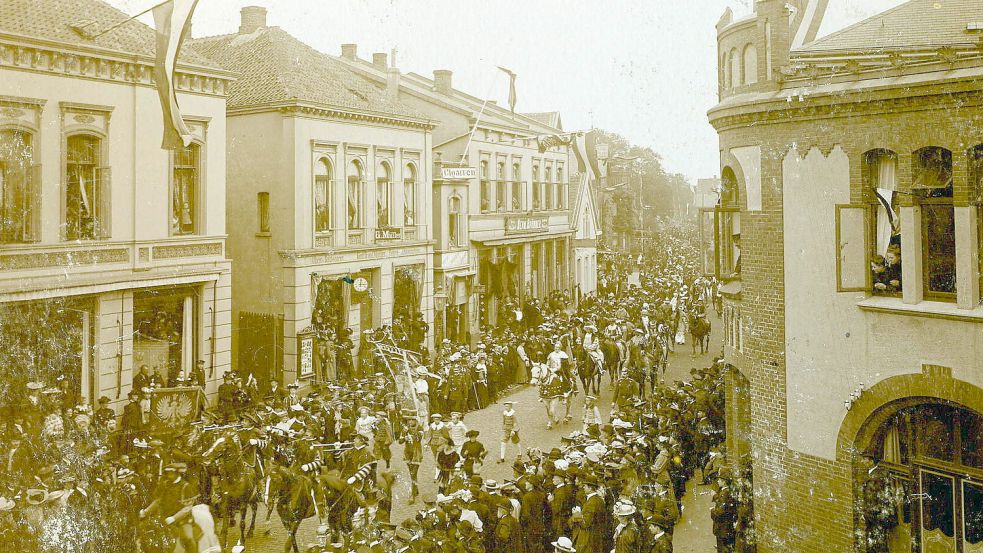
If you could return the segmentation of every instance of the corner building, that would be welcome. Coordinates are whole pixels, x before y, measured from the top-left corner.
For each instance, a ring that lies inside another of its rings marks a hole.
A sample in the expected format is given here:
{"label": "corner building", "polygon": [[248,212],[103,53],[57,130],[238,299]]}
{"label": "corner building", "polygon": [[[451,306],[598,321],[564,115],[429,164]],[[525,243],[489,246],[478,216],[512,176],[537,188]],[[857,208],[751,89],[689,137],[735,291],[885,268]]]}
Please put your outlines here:
{"label": "corner building", "polygon": [[727,379],[727,452],[730,465],[753,473],[755,527],[758,552],[979,552],[983,543],[983,323],[980,254],[983,171],[981,7],[975,0],[915,0],[821,39],[813,38],[825,4],[762,0],[751,17],[735,20],[729,10],[718,24],[720,101],[708,114],[719,134],[722,198],[715,211],[716,271],[724,282],[725,361],[731,366]]}

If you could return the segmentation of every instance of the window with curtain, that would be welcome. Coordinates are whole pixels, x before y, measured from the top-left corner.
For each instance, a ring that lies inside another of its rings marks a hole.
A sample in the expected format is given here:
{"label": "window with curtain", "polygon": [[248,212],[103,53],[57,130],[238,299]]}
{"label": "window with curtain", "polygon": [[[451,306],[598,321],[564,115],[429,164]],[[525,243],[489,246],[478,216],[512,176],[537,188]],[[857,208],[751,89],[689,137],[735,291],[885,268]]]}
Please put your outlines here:
{"label": "window with curtain", "polygon": [[448,203],[448,229],[449,245],[454,246],[461,246],[462,231],[461,227],[462,221],[461,207],[462,203],[460,197],[456,195],[449,198]]}
{"label": "window with curtain", "polygon": [[554,195],[552,179],[552,167],[546,166],[544,170],[544,179],[542,185],[545,190],[545,196],[544,209],[553,209],[555,200]]}
{"label": "window with curtain", "polygon": [[521,169],[521,165],[518,163],[514,163],[512,167],[511,207],[512,211],[521,211],[522,207],[521,190],[522,192]]}
{"label": "window with curtain", "polygon": [[902,282],[901,263],[901,238],[897,188],[897,155],[890,150],[876,149],[865,153],[862,174],[867,200],[871,207],[871,222],[875,239],[871,245],[874,249],[871,253],[871,269],[873,293],[880,295],[900,295]]}
{"label": "window with curtain", "polygon": [[[65,197],[66,203],[65,237],[69,240],[84,240],[100,238],[107,235],[108,198],[103,196],[109,193],[104,176],[107,172],[100,166],[102,155],[102,140],[98,137],[90,135],[74,135],[67,138],[66,167],[67,184]],[[172,215],[172,229],[175,216],[180,216],[181,211],[177,210]],[[175,178],[177,173],[175,162]]]}
{"label": "window with curtain", "polygon": [[504,162],[498,162],[496,166],[496,190],[495,194],[496,202],[495,210],[500,212],[507,210],[507,191],[506,166]]}
{"label": "window with curtain", "polygon": [[413,226],[416,224],[417,202],[417,172],[415,164],[411,163],[407,163],[404,167],[403,175],[404,221],[404,226]]}
{"label": "window with curtain", "polygon": [[37,240],[37,224],[40,218],[40,195],[37,187],[40,183],[34,178],[33,153],[33,136],[27,132],[16,130],[0,131],[0,242],[5,243],[31,242]]}
{"label": "window with curtain", "polygon": [[347,218],[348,228],[352,230],[357,230],[363,228],[364,216],[363,217],[362,192],[364,185],[364,173],[362,165],[360,161],[356,159],[349,163],[347,175]]}
{"label": "window with curtain", "polygon": [[314,210],[315,232],[326,232],[331,230],[332,217],[331,212],[334,185],[333,174],[333,170],[331,162],[327,157],[321,157],[315,164],[314,190],[315,202]]}
{"label": "window with curtain", "polygon": [[198,229],[198,205],[200,169],[199,165],[200,157],[200,146],[193,142],[188,147],[174,150],[172,197],[171,228],[172,234],[180,235],[195,234]]}
{"label": "window with curtain", "polygon": [[391,227],[392,223],[391,219],[392,185],[391,181],[392,175],[391,166],[388,161],[383,161],[377,166],[376,185],[377,221],[377,227]]}
{"label": "window with curtain", "polygon": [[482,160],[479,165],[480,185],[480,195],[479,199],[480,203],[480,212],[485,213],[489,212],[491,207],[491,185],[488,172],[489,170],[488,161]]}
{"label": "window with curtain", "polygon": [[918,194],[921,211],[921,220],[924,292],[927,299],[954,300],[956,291],[955,218],[953,202],[952,171],[952,155],[949,150],[938,147],[926,147],[915,152],[912,159],[913,189]]}

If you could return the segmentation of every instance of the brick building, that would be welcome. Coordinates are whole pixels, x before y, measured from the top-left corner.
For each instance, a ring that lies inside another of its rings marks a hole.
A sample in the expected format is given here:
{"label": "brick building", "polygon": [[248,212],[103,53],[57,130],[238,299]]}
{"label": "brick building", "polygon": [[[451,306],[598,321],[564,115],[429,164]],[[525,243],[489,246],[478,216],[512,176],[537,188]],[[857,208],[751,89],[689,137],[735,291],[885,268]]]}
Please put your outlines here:
{"label": "brick building", "polygon": [[[231,74],[200,56],[184,51],[176,69],[175,84],[184,117],[195,139],[188,148],[172,151],[160,149],[163,127],[160,103],[153,81],[154,31],[99,0],[13,0],[0,3],[0,345],[3,351],[0,397],[10,401],[22,393],[25,377],[64,387],[69,401],[93,405],[103,394],[121,408],[135,371],[144,365],[166,377],[190,371],[199,359],[206,362],[206,391],[213,394],[230,364],[231,265],[225,251],[225,97]],[[97,37],[92,36],[117,24],[121,26]]]}
{"label": "brick building", "polygon": [[983,189],[983,102],[979,92],[983,77],[983,9],[977,0],[914,0],[816,41],[815,34],[825,3],[760,0],[752,16],[735,21],[729,10],[719,22],[720,102],[708,114],[719,134],[722,195],[716,214],[716,271],[724,281],[725,360],[731,367],[727,380],[728,461],[736,469],[750,469],[753,476],[757,552],[976,552],[983,542],[983,378],[980,244]]}

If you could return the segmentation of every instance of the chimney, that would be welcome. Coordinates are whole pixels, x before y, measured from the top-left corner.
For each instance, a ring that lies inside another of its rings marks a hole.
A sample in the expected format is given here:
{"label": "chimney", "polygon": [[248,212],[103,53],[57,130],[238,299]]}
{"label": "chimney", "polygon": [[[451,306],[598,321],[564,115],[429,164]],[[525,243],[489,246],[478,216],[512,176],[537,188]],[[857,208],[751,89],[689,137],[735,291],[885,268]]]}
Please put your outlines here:
{"label": "chimney", "polygon": [[387,53],[374,53],[372,62],[375,67],[379,69],[385,70],[387,67]]}
{"label": "chimney", "polygon": [[433,70],[434,83],[434,87],[436,91],[443,94],[450,95],[452,91],[452,70]]}
{"label": "chimney", "polygon": [[256,6],[246,6],[241,9],[241,21],[239,30],[239,34],[250,34],[258,30],[266,27],[267,15],[267,8]]}
{"label": "chimney", "polygon": [[347,60],[352,61],[356,61],[357,57],[357,44],[341,44],[342,53],[342,57]]}
{"label": "chimney", "polygon": [[398,68],[391,67],[387,69],[386,94],[389,99],[394,101],[398,98],[401,74]]}

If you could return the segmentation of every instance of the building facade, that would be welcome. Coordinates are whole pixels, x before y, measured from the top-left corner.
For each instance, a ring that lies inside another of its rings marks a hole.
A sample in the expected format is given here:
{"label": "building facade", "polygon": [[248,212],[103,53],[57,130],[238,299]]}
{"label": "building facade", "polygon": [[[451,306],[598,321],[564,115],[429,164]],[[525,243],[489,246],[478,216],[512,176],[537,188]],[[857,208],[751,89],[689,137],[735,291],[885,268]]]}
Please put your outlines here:
{"label": "building facade", "polygon": [[355,45],[343,45],[340,61],[376,82],[399,83],[400,100],[439,123],[433,131],[434,179],[433,209],[435,252],[436,333],[459,343],[477,339],[483,327],[496,325],[501,311],[508,302],[523,302],[529,298],[544,298],[554,290],[574,291],[574,220],[571,201],[571,154],[565,146],[539,152],[535,136],[562,132],[558,113],[520,114],[454,89],[450,70],[435,70],[433,80],[413,73],[402,75],[387,63],[387,54],[374,53],[372,61],[359,59]]}
{"label": "building facade", "polygon": [[753,473],[757,552],[975,552],[983,545],[983,357],[979,354],[981,331],[980,201],[983,190],[983,104],[978,92],[983,78],[979,3],[969,0],[938,2],[915,0],[819,40],[803,24],[804,2],[758,1],[754,16],[735,21],[728,11],[718,25],[720,56],[720,103],[709,112],[720,138],[722,197],[716,214],[717,272],[724,280],[725,360],[730,366],[727,394],[728,460],[735,468]]}
{"label": "building facade", "polygon": [[135,370],[144,365],[167,378],[191,370],[197,360],[206,361],[207,391],[213,393],[230,363],[231,264],[225,251],[225,93],[232,75],[192,53],[181,57],[176,76],[177,96],[195,140],[187,148],[172,152],[159,147],[163,129],[160,103],[152,80],[154,32],[135,20],[93,40],[71,27],[86,24],[92,34],[128,19],[127,15],[98,0],[16,0],[0,4],[0,318],[0,341],[3,345],[5,397],[16,397],[27,379],[63,386],[70,400],[93,405],[100,396],[108,396],[116,407],[124,401]]}
{"label": "building facade", "polygon": [[[398,100],[396,90],[374,83],[276,27],[267,26],[265,8],[246,7],[238,34],[196,39],[192,48],[238,74],[229,91],[228,118],[228,214],[235,225],[230,228],[229,255],[245,268],[235,285],[236,365],[240,372],[253,373],[262,384],[273,377],[287,382],[310,379],[326,351],[323,340],[306,340],[313,327],[340,333],[349,328],[357,349],[363,332],[391,324],[397,319],[433,321],[433,248],[430,219],[432,125],[426,116]],[[368,290],[355,291],[351,281],[366,278]]]}

